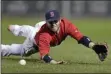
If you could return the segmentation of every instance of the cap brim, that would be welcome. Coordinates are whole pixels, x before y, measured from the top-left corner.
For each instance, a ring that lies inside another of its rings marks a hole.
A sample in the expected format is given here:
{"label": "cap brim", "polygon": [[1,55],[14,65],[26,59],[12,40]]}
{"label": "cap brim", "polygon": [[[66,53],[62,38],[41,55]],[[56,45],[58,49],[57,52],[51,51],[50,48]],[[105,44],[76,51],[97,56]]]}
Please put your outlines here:
{"label": "cap brim", "polygon": [[55,18],[57,19],[54,18],[52,19],[45,20],[49,22],[50,21],[59,20],[61,18]]}

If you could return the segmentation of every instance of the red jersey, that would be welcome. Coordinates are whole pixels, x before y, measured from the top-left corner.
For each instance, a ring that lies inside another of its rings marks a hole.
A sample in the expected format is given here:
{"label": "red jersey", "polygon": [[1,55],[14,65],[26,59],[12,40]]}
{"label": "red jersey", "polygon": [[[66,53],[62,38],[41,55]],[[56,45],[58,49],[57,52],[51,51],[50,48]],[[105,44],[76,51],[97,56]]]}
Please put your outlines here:
{"label": "red jersey", "polygon": [[48,54],[50,49],[50,46],[55,46],[61,44],[62,41],[65,40],[65,39],[68,35],[72,37],[78,41],[79,40],[83,37],[83,36],[75,25],[68,21],[67,19],[63,18],[62,17],[60,24],[60,28],[59,33],[55,33],[50,30],[47,26],[47,24],[44,24],[41,28],[39,32],[35,35],[35,38],[34,38],[37,45],[39,49],[40,55],[42,56]]}

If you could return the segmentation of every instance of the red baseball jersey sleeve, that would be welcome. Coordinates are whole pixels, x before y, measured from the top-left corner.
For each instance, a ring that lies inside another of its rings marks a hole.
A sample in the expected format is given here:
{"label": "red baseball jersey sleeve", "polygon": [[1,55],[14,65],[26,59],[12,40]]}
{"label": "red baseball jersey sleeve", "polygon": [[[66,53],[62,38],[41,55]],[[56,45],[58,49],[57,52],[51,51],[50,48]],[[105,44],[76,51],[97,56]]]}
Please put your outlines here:
{"label": "red baseball jersey sleeve", "polygon": [[66,19],[63,19],[66,21],[67,27],[66,31],[68,35],[69,35],[78,41],[83,37],[82,33],[80,32],[76,26]]}

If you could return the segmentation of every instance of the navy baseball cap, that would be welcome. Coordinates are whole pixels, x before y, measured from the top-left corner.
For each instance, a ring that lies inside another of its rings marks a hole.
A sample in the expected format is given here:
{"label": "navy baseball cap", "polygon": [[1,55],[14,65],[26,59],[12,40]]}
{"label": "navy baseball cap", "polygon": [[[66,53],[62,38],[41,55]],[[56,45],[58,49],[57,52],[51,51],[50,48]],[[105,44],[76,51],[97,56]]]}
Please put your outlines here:
{"label": "navy baseball cap", "polygon": [[60,15],[58,11],[56,10],[49,10],[51,11],[47,11],[45,14],[45,17],[46,21],[52,21],[59,20],[60,19]]}

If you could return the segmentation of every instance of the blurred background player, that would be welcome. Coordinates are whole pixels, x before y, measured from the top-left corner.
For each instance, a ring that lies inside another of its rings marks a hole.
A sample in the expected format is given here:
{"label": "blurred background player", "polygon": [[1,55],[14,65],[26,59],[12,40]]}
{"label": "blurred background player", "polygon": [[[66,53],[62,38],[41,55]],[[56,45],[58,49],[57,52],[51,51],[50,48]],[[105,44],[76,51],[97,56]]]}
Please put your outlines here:
{"label": "blurred background player", "polygon": [[[61,18],[59,12],[55,10],[49,10],[51,11],[47,11],[45,15],[46,23],[42,24],[42,26],[38,29],[39,31],[34,34],[33,38],[29,37],[32,39],[30,40],[34,42],[30,43],[35,46],[36,46],[36,50],[38,50],[40,54],[41,59],[45,61],[44,62],[48,63],[57,64],[63,63],[64,62],[59,62],[53,59],[49,56],[50,46],[53,47],[51,46],[56,46],[61,44],[62,40],[63,42],[67,36],[70,36],[76,40],[78,40],[76,41],[80,44],[84,44],[83,45],[89,48],[91,48],[96,52],[98,56],[101,61],[105,61],[104,60],[107,56],[107,48],[106,44],[98,44],[91,41],[88,37],[83,35],[78,29],[76,26],[66,19],[65,18]],[[21,54],[21,53],[21,52],[18,51],[17,53]],[[7,52],[2,52],[5,53],[7,54]],[[23,56],[25,54],[23,53],[22,53]],[[30,52],[29,52],[29,53],[34,54]],[[35,53],[36,51],[33,52]],[[13,50],[15,50],[14,48]]]}

